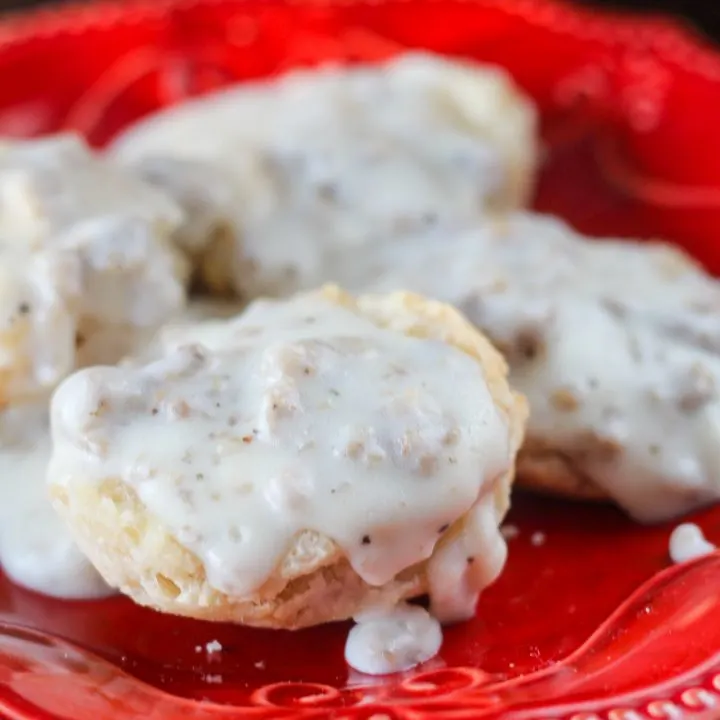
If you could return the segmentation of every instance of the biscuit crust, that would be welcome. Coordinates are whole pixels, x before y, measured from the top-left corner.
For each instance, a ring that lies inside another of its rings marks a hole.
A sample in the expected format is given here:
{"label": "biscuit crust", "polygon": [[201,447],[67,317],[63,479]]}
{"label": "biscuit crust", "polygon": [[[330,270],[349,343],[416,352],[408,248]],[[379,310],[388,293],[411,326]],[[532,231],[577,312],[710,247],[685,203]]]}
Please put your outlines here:
{"label": "biscuit crust", "polygon": [[610,496],[577,467],[572,458],[561,451],[535,438],[528,437],[520,451],[517,461],[516,486],[537,492],[576,500],[605,502],[611,500]]}

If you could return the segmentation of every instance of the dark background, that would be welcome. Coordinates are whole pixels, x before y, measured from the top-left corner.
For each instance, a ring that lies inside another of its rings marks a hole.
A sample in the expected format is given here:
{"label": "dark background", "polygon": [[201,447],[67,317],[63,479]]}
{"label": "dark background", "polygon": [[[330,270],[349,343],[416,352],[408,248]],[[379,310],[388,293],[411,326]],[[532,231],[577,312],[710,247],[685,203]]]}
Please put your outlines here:
{"label": "dark background", "polygon": [[640,12],[658,11],[672,14],[682,17],[685,21],[689,21],[697,28],[720,43],[720,0],[583,0],[580,4],[593,6],[634,10]]}
{"label": "dark background", "polygon": [[[641,12],[656,11],[668,12],[679,16],[692,23],[698,29],[720,42],[720,0],[576,0],[586,5],[636,10]],[[0,0],[0,12],[45,5],[58,5],[63,0]]]}

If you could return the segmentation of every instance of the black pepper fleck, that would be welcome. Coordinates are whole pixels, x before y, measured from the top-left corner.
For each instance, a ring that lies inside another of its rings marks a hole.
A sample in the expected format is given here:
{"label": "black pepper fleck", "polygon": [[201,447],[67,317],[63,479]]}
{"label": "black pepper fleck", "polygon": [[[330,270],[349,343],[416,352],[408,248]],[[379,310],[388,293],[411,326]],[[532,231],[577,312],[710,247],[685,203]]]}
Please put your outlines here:
{"label": "black pepper fleck", "polygon": [[449,523],[446,523],[439,528],[438,532],[441,534],[445,532],[449,527]]}
{"label": "black pepper fleck", "polygon": [[467,564],[470,565],[474,563],[475,559],[474,557],[468,557],[467,560]]}
{"label": "black pepper fleck", "polygon": [[362,544],[364,545],[368,545],[371,543],[371,539],[369,535],[364,535],[362,539]]}
{"label": "black pepper fleck", "polygon": [[329,392],[334,396],[338,397],[339,395],[340,397],[340,392],[337,390],[333,388],[331,388]]}
{"label": "black pepper fleck", "polygon": [[516,338],[515,342],[515,346],[521,358],[530,361],[538,357],[542,349],[541,344],[541,340],[537,333],[530,329],[525,329],[520,332]]}
{"label": "black pepper fleck", "polygon": [[197,473],[196,475],[196,479],[199,480],[204,480],[204,476],[205,477],[203,473]]}
{"label": "black pepper fleck", "polygon": [[22,315],[28,314],[30,311],[30,307],[29,303],[25,302],[22,302],[18,307],[18,312]]}
{"label": "black pepper fleck", "polygon": [[329,182],[318,184],[317,189],[318,196],[324,201],[331,202],[336,201],[337,197],[337,189],[334,184]]}

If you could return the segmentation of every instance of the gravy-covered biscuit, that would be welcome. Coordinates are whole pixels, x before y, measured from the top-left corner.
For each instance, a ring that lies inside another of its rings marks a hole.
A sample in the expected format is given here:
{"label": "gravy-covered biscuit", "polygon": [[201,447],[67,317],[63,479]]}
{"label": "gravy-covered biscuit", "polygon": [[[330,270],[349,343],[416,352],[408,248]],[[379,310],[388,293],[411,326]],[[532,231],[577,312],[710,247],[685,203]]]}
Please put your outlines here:
{"label": "gravy-covered biscuit", "polygon": [[74,233],[83,230],[89,233],[88,226],[97,228],[97,222],[129,217],[145,222],[160,236],[170,234],[183,220],[182,211],[167,194],[154,188],[96,154],[77,135],[60,134],[29,140],[0,139],[0,239],[1,243],[37,249],[60,243],[59,238],[72,245]]}
{"label": "gravy-covered biscuit", "polygon": [[206,283],[215,291],[232,290],[246,296],[287,294],[332,280],[348,248],[369,246],[434,225],[456,224],[492,208],[497,210],[522,206],[529,194],[536,162],[535,112],[502,69],[412,52],[383,64],[295,71],[279,79],[242,85],[165,111],[130,129],[114,146],[115,155],[174,196],[187,212],[188,224],[181,233],[182,245],[191,249]]}
{"label": "gravy-covered biscuit", "polygon": [[374,255],[348,263],[350,278],[342,278],[348,285],[380,292],[404,287],[457,305],[501,350],[509,361],[511,383],[527,396],[531,408],[528,437],[519,459],[518,482],[583,497],[611,497],[639,521],[658,521],[720,499],[720,396],[720,286],[684,254],[664,244],[584,239],[558,220],[526,213],[489,221],[463,233],[426,235],[411,242],[390,244]]}
{"label": "gravy-covered biscuit", "polygon": [[172,613],[261,626],[293,628],[340,619],[429,591],[432,611],[443,622],[471,616],[478,593],[500,573],[507,553],[498,526],[507,508],[516,450],[521,441],[526,411],[524,400],[507,388],[505,362],[486,340],[452,308],[408,294],[353,298],[333,287],[284,301],[255,303],[240,318],[187,330],[183,342],[170,341],[148,365],[83,370],[66,380],[54,396],[52,407],[53,454],[48,475],[55,506],[68,522],[78,542],[108,582],[141,603]]}
{"label": "gravy-covered biscuit", "polygon": [[37,140],[0,142],[0,248],[28,258],[47,253],[74,258],[79,273],[76,314],[79,364],[115,361],[136,344],[138,335],[149,334],[183,307],[188,273],[187,261],[175,247],[171,237],[183,220],[182,210],[168,195],[95,154],[73,135],[61,135]]}

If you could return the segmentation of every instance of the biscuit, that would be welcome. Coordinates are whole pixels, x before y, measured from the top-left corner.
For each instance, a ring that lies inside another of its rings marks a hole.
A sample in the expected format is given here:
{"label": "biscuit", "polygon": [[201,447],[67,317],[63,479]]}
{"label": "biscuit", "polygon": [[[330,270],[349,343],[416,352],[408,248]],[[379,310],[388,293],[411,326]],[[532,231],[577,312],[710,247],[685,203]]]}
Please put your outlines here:
{"label": "biscuit", "polygon": [[547,494],[584,501],[610,501],[608,493],[595,483],[583,470],[582,465],[574,460],[572,456],[566,456],[561,451],[535,439],[527,438],[519,454],[517,462],[517,486]]}
{"label": "biscuit", "polygon": [[[56,392],[52,406],[54,451],[48,474],[55,507],[66,520],[80,546],[107,580],[139,603],[180,615],[267,627],[296,628],[345,618],[430,591],[436,614],[448,620],[471,614],[478,592],[496,577],[505,562],[505,545],[497,528],[508,507],[515,453],[521,442],[527,409],[523,398],[508,389],[505,362],[486,340],[452,308],[408,294],[354,298],[333,287],[285,301],[255,303],[240,317],[186,334],[188,344],[173,342],[159,349],[159,360],[139,368],[95,368],[72,375]],[[443,588],[460,588],[453,598],[443,597]]]}
{"label": "biscuit", "polygon": [[651,522],[667,519],[720,499],[716,452],[720,439],[720,319],[720,286],[684,253],[663,243],[585,239],[559,220],[530,213],[517,213],[487,220],[456,233],[434,232],[385,246],[374,253],[347,259],[353,278],[338,278],[353,290],[380,292],[403,289],[422,293],[456,305],[502,351],[510,365],[510,382],[528,398],[531,410],[526,442],[518,461],[518,483],[580,498],[611,498],[637,520]]}
{"label": "biscuit", "polygon": [[170,197],[92,153],[80,140],[68,135],[29,141],[0,141],[0,388],[0,566],[17,583],[50,595],[67,598],[96,597],[110,592],[53,511],[45,493],[45,469],[50,456],[48,413],[50,394],[62,379],[83,364],[115,362],[154,334],[157,327],[184,307],[188,263],[171,238],[183,219],[182,211]]}
{"label": "biscuit", "polygon": [[429,226],[456,224],[487,211],[520,207],[530,198],[537,161],[536,118],[533,106],[502,69],[412,51],[384,64],[296,71],[278,79],[241,85],[165,111],[133,127],[114,144],[113,155],[174,196],[185,209],[189,222],[181,233],[181,244],[190,249],[202,280],[216,293],[234,292],[249,298],[264,295],[285,295],[335,279],[348,249],[372,246]]}
{"label": "biscuit", "polygon": [[80,139],[72,135],[58,135],[37,140],[0,142],[0,247],[27,257],[48,252],[77,264],[76,322],[78,353],[75,365],[114,362],[183,307],[189,270],[187,261],[171,240],[184,219],[181,208],[165,193],[93,153]]}

